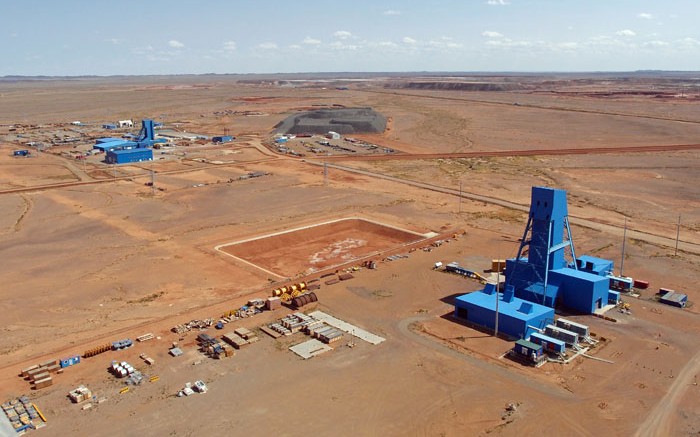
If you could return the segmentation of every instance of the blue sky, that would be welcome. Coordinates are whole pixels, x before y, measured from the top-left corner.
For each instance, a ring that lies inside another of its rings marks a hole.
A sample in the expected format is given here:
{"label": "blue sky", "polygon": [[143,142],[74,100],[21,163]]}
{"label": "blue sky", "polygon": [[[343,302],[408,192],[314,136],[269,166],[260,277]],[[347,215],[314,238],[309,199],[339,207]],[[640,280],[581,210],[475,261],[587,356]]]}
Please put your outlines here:
{"label": "blue sky", "polygon": [[700,70],[700,0],[478,0],[446,1],[318,0],[198,1],[152,1],[0,0],[0,75],[74,75],[315,72],[366,71],[566,71]]}

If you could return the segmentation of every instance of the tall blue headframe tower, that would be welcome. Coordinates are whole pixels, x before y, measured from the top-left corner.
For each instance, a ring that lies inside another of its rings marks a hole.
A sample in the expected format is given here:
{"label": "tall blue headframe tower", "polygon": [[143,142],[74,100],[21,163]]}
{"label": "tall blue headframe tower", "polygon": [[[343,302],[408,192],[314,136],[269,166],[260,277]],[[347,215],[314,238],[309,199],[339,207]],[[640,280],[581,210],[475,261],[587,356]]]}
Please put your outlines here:
{"label": "tall blue headframe tower", "polygon": [[[516,258],[506,260],[506,281],[503,293],[498,292],[493,284],[487,284],[483,290],[465,294],[455,299],[455,316],[494,330],[496,317],[502,332],[517,338],[527,338],[533,328],[540,328],[554,319],[554,307],[560,307],[575,312],[586,314],[593,313],[613,299],[608,276],[613,270],[613,261],[587,256],[576,258],[568,216],[565,190],[533,186],[528,219]],[[498,313],[496,301],[500,304]]]}
{"label": "tall blue headframe tower", "polygon": [[577,262],[568,217],[566,194],[565,190],[543,187],[532,187],[531,205],[525,230],[515,259],[506,260],[506,285],[514,288],[516,297],[550,307],[563,307],[579,312],[590,313],[608,303],[609,280],[606,275],[608,270],[612,272],[612,261],[598,260],[606,266],[597,272],[578,269],[581,263]]}

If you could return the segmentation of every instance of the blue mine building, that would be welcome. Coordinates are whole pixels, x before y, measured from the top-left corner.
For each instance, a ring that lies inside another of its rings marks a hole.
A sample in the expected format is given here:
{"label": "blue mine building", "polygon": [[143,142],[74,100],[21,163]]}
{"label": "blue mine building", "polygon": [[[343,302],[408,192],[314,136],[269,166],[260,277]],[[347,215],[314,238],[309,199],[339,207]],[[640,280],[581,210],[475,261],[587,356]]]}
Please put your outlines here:
{"label": "blue mine building", "polygon": [[[559,308],[582,314],[590,314],[608,304],[610,287],[609,275],[613,269],[613,261],[587,256],[576,257],[568,219],[566,191],[547,187],[532,187],[531,204],[527,223],[516,257],[506,261],[505,278],[505,295],[513,294],[512,301],[520,300],[532,304],[534,313],[540,313],[540,306],[552,309]],[[482,291],[458,297],[455,306],[455,315],[491,329],[495,328],[495,310],[477,293],[484,294],[487,289]],[[525,338],[529,331],[525,328],[509,335]],[[537,324],[540,319],[532,315],[530,322]],[[486,300],[496,302],[495,298]]]}

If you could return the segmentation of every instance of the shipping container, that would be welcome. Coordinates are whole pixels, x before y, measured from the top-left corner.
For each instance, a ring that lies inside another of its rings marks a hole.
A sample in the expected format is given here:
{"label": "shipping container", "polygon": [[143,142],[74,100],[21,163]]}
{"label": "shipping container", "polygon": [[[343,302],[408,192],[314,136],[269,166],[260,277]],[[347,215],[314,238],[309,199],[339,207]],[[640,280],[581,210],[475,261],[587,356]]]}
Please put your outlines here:
{"label": "shipping container", "polygon": [[564,353],[566,349],[566,346],[564,342],[559,340],[540,333],[535,332],[530,335],[530,341],[536,344],[542,345],[543,349],[546,351],[554,353]]}
{"label": "shipping container", "polygon": [[669,305],[674,306],[681,308],[685,307],[687,303],[688,298],[686,294],[675,292],[669,292],[660,297],[659,302]]}
{"label": "shipping container", "polygon": [[647,281],[635,279],[633,282],[633,287],[639,289],[647,289],[649,286],[649,282]]}
{"label": "shipping container", "polygon": [[632,290],[634,281],[632,278],[626,277],[618,277],[610,275],[608,276],[610,283],[609,288],[615,290],[623,292],[629,292]]}
{"label": "shipping container", "polygon": [[574,345],[578,344],[579,336],[577,333],[551,325],[547,325],[545,328],[545,334],[549,336],[563,341],[568,344]]}
{"label": "shipping container", "polygon": [[520,355],[532,362],[537,362],[539,357],[541,357],[543,353],[543,346],[539,344],[529,341],[521,339],[517,341],[516,340],[513,350],[517,355]]}
{"label": "shipping container", "polygon": [[556,327],[566,330],[574,332],[583,337],[589,337],[589,327],[585,325],[574,322],[563,318],[558,318],[555,322]]}
{"label": "shipping container", "polygon": [[80,363],[80,357],[77,355],[75,355],[70,357],[64,358],[60,360],[60,368],[64,368]]}

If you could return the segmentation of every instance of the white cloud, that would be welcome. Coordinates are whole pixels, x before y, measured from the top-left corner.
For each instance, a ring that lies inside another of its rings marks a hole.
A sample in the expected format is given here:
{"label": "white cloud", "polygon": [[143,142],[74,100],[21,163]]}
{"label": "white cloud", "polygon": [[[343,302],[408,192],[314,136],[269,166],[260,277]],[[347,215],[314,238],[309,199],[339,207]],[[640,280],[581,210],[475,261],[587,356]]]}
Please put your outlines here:
{"label": "white cloud", "polygon": [[377,45],[381,47],[396,47],[399,46],[395,43],[391,41],[382,41],[377,44]]}
{"label": "white cloud", "polygon": [[497,47],[509,48],[518,47],[529,47],[534,45],[534,43],[529,41],[514,41],[508,38],[501,39],[494,39],[486,41],[486,44],[490,46]]}
{"label": "white cloud", "polygon": [[144,55],[150,53],[154,51],[154,49],[152,46],[148,45],[149,46],[137,47],[133,49],[132,50],[133,53],[139,55]]}
{"label": "white cloud", "polygon": [[687,37],[677,41],[677,45],[685,47],[694,48],[700,46],[700,41],[694,38],[690,37]]}
{"label": "white cloud", "polygon": [[124,39],[114,38],[110,38],[105,40],[107,42],[109,42],[115,45],[117,45],[124,41],[122,40]]}
{"label": "white cloud", "polygon": [[342,42],[338,41],[337,41],[330,44],[328,46],[334,50],[348,50],[353,51],[357,50],[360,46],[353,44],[346,44]]}
{"label": "white cloud", "polygon": [[346,39],[351,37],[352,35],[352,33],[348,31],[340,30],[335,32],[334,32],[333,36],[339,39]]}
{"label": "white cloud", "polygon": [[237,49],[237,46],[235,41],[225,41],[223,44],[223,49],[227,51],[233,51]]}
{"label": "white cloud", "polygon": [[631,37],[636,35],[636,32],[633,31],[629,29],[625,29],[616,32],[616,35],[621,36]]}
{"label": "white cloud", "polygon": [[487,0],[487,4],[490,5],[496,5],[500,6],[502,5],[506,5],[510,4],[508,1],[504,0]]}
{"label": "white cloud", "polygon": [[502,38],[503,36],[504,35],[500,33],[495,31],[484,31],[483,33],[482,31],[482,36],[489,38]]}
{"label": "white cloud", "polygon": [[266,42],[258,45],[258,48],[266,50],[274,50],[278,48],[277,44],[273,42]]}
{"label": "white cloud", "polygon": [[317,39],[312,38],[307,36],[302,42],[307,45],[317,45],[321,44],[321,41]]}
{"label": "white cloud", "polygon": [[385,10],[383,13],[383,15],[388,16],[392,16],[401,15],[401,12],[396,10]]}
{"label": "white cloud", "polygon": [[644,13],[640,13],[636,16],[639,18],[645,19],[649,20],[653,18],[653,15],[649,13],[646,13],[642,12]]}
{"label": "white cloud", "polygon": [[184,44],[176,40],[170,40],[169,42],[168,40],[168,45],[173,48],[184,48],[185,46]]}
{"label": "white cloud", "polygon": [[654,41],[649,41],[642,44],[643,46],[648,47],[664,47],[669,45],[669,43],[663,41],[657,40],[652,40]]}
{"label": "white cloud", "polygon": [[292,44],[294,45],[290,45],[289,48],[292,49],[296,50],[301,49],[301,46],[297,44]]}
{"label": "white cloud", "polygon": [[451,41],[451,37],[446,39],[442,38],[438,40],[430,40],[427,44],[429,48],[436,49],[453,49],[462,48],[463,46],[462,44]]}
{"label": "white cloud", "polygon": [[417,42],[418,41],[412,38],[407,36],[402,39],[402,42],[406,44],[416,44]]}

